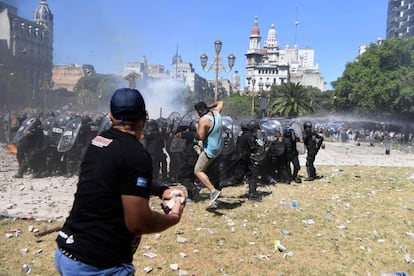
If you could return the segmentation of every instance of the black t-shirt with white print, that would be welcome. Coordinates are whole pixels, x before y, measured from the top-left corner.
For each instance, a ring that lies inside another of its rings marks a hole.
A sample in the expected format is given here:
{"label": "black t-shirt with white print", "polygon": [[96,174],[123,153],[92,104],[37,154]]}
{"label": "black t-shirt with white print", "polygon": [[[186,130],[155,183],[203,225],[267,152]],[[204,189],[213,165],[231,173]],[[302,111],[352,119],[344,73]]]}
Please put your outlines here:
{"label": "black t-shirt with white print", "polygon": [[125,226],[121,195],[131,195],[149,198],[151,193],[152,173],[152,164],[151,157],[140,142],[132,135],[110,128],[94,138],[88,148],[81,166],[78,185],[72,209],[62,228],[56,240],[59,247],[65,250],[84,263],[99,267],[109,267],[118,265],[122,263],[132,263],[132,259],[140,240],[140,236],[133,235]]}

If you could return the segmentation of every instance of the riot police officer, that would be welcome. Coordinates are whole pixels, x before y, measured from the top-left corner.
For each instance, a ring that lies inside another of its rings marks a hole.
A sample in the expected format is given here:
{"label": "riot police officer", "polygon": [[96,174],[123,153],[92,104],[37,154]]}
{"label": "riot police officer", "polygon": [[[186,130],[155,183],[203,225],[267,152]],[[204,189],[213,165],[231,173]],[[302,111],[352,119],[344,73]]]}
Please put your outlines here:
{"label": "riot police officer", "polygon": [[304,143],[306,147],[307,151],[306,164],[307,173],[308,177],[304,180],[307,181],[312,181],[316,179],[320,179],[322,177],[317,175],[315,165],[314,167],[314,162],[317,154],[323,142],[323,137],[317,133],[312,130],[312,124],[309,122],[305,122],[304,125]]}
{"label": "riot police officer", "polygon": [[248,185],[248,196],[249,200],[261,200],[261,198],[256,191],[257,185],[258,173],[258,169],[253,161],[250,157],[252,153],[256,152],[258,148],[258,144],[256,142],[257,137],[256,132],[260,129],[260,125],[258,121],[253,119],[246,124],[241,126],[242,134],[238,138],[236,144],[236,148],[232,158],[233,163],[235,167],[232,171],[232,176],[225,180],[220,182],[220,189],[229,186],[236,185],[242,182],[245,177],[247,177]]}
{"label": "riot police officer", "polygon": [[167,178],[166,156],[163,150],[165,146],[164,140],[159,130],[157,122],[154,120],[149,120],[146,124],[146,129],[144,135],[145,142],[145,146],[147,150],[150,154],[152,158],[153,166],[153,180],[160,180],[160,168],[162,168],[162,180],[168,179]]}
{"label": "riot police officer", "polygon": [[196,179],[194,173],[194,166],[197,160],[198,155],[194,147],[198,145],[197,141],[195,125],[196,121],[191,121],[189,127],[186,129],[180,129],[175,135],[185,141],[182,151],[180,154],[181,165],[179,168],[177,175],[177,179],[182,185],[186,187],[188,195],[187,198],[188,201],[197,201],[199,198],[199,192],[202,188],[195,184]]}
{"label": "riot police officer", "polygon": [[[297,183],[301,183],[301,179],[298,175],[299,169],[300,171],[300,165],[298,156],[299,154],[296,147],[296,142],[298,142],[299,138],[295,136],[293,130],[290,126],[286,126],[284,129],[283,139],[282,140],[285,146],[285,158],[286,163],[285,165],[288,176],[288,181],[289,183],[292,179],[293,180]],[[292,172],[292,167],[290,166],[293,166],[293,170]]]}
{"label": "riot police officer", "polygon": [[34,177],[41,177],[42,168],[42,164],[44,164],[44,138],[43,134],[42,125],[40,119],[36,117],[27,119],[22,123],[21,132],[21,139],[17,139],[16,143],[17,149],[17,153],[16,157],[19,165],[19,168],[17,174],[13,176],[16,178],[22,178],[25,172],[31,169]]}

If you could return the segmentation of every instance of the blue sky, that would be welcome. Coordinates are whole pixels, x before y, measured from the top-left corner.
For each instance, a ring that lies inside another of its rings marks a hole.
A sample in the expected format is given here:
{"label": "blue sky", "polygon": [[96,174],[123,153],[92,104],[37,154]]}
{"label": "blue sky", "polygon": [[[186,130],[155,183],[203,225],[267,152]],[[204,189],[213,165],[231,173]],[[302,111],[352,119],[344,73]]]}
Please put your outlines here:
{"label": "blue sky", "polygon": [[[249,46],[249,37],[256,15],[259,19],[259,25],[262,37],[262,47],[271,24],[275,25],[279,44],[283,49],[286,44],[292,45],[297,44],[299,48],[309,47],[315,49],[315,61],[319,66],[321,73],[328,85],[342,75],[345,65],[356,57],[360,45],[376,42],[378,37],[385,38],[386,24],[387,0],[286,0],[241,1],[237,0],[165,0],[46,0],[54,16],[54,64],[93,64],[98,73],[119,73],[131,61],[139,61],[142,56],[146,56],[149,64],[163,64],[167,70],[174,71],[171,62],[177,48],[184,61],[192,63],[197,73],[208,79],[214,79],[214,72],[204,73],[200,65],[200,55],[204,52],[210,57],[209,65],[214,56],[214,40],[219,39],[223,41],[222,53],[223,61],[227,62],[227,55],[232,53],[237,57],[234,69],[240,72],[243,87],[246,61],[245,55]],[[20,17],[31,19],[40,0],[2,0],[17,7]],[[231,74],[221,73],[223,78],[230,78]],[[295,27],[296,19],[300,23]]]}

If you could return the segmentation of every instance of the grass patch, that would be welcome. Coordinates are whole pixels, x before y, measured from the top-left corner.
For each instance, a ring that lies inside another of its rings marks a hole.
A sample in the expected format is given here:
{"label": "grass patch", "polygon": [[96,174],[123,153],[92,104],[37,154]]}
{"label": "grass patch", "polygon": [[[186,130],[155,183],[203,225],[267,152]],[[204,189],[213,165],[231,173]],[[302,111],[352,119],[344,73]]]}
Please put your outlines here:
{"label": "grass patch", "polygon": [[[144,267],[152,267],[153,271],[148,275],[178,275],[170,268],[170,264],[176,264],[191,275],[275,275],[279,273],[285,275],[377,275],[385,271],[403,271],[414,275],[414,264],[405,262],[404,256],[409,253],[414,260],[414,238],[405,233],[414,231],[413,221],[414,199],[414,180],[408,178],[414,173],[412,168],[342,166],[318,166],[318,172],[325,177],[317,181],[291,185],[281,184],[257,188],[265,195],[262,202],[250,202],[246,198],[247,185],[224,189],[220,198],[224,204],[206,211],[207,201],[188,204],[180,224],[158,235],[145,235],[133,259],[138,275],[144,275]],[[2,219],[0,223],[0,275],[15,275],[21,273],[23,264],[32,266],[32,275],[55,275],[53,260],[56,232],[37,239],[27,228],[31,225],[42,231],[61,225],[62,222],[29,221]],[[287,249],[284,253],[275,249],[275,240],[280,240]],[[160,202],[158,198],[152,198],[151,203],[157,210]],[[5,233],[14,233],[21,230],[21,235],[6,238]],[[147,258],[144,253],[156,253],[156,258]],[[292,199],[299,203],[296,208],[291,206]],[[315,224],[305,224],[311,220]],[[178,242],[183,238],[188,242]],[[285,254],[291,252],[291,257]]]}

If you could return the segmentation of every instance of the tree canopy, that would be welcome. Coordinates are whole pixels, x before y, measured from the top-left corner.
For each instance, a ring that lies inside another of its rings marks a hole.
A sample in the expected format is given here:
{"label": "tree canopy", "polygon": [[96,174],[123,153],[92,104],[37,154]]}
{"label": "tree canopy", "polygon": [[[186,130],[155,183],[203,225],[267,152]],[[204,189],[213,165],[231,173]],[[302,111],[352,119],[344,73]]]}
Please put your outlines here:
{"label": "tree canopy", "polygon": [[336,81],[332,83],[335,90],[335,97],[334,104],[337,111],[356,112],[362,115],[366,115],[373,114],[379,117],[388,117],[396,115],[413,118],[414,114],[414,39],[387,39],[381,45],[371,44],[368,48],[366,52],[359,56],[355,62],[348,63],[342,76]]}

